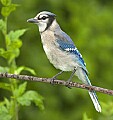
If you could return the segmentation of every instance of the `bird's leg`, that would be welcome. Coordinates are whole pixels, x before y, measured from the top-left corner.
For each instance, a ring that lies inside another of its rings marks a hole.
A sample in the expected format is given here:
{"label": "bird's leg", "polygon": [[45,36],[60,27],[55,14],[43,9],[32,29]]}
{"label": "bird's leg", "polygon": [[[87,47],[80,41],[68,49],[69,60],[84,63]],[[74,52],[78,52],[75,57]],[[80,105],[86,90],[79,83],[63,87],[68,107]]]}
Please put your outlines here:
{"label": "bird's leg", "polygon": [[56,74],[56,75],[51,78],[50,84],[54,84],[54,79],[55,81],[56,77],[63,73],[65,71],[60,71],[60,72]]}
{"label": "bird's leg", "polygon": [[66,82],[66,87],[71,88],[69,85],[69,84],[71,81],[76,71],[76,68],[75,67],[73,71],[72,72],[72,73],[70,77]]}

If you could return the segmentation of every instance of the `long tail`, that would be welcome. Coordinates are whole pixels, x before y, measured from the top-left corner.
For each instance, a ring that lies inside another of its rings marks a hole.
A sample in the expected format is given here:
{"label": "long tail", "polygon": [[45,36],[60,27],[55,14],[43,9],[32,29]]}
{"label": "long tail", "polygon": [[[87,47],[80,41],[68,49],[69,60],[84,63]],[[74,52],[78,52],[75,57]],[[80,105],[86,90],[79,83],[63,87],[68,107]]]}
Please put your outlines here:
{"label": "long tail", "polygon": [[[91,85],[91,83],[86,73],[82,68],[78,68],[76,72],[76,74],[81,81],[82,79],[82,82],[86,84]],[[88,91],[90,96],[95,108],[98,112],[101,112],[101,107],[99,103],[98,98],[95,92],[96,91]]]}

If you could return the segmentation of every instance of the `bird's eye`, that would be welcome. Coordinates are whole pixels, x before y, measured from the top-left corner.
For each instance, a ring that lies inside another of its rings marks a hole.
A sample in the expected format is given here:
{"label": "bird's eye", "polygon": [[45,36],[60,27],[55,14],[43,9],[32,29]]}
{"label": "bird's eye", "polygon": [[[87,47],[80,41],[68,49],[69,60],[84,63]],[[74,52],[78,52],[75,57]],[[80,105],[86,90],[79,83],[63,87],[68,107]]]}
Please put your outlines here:
{"label": "bird's eye", "polygon": [[44,20],[49,17],[44,16],[43,15],[42,20]]}
{"label": "bird's eye", "polygon": [[39,15],[37,19],[40,20],[47,20],[45,19],[49,18],[49,16]]}

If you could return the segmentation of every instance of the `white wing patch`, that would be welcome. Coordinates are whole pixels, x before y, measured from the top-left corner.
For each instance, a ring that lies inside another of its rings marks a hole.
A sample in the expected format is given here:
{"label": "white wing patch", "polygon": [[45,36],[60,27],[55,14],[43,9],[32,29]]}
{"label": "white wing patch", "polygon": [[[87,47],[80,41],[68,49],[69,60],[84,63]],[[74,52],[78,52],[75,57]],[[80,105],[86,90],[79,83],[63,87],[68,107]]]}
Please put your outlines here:
{"label": "white wing patch", "polygon": [[69,51],[76,51],[78,49],[76,48],[67,48],[64,50]]}
{"label": "white wing patch", "polygon": [[[76,51],[81,59],[82,59],[82,55],[81,55],[76,47],[74,48],[69,48],[63,49],[68,52],[73,51],[73,52]],[[85,61],[84,64],[85,65],[86,65]]]}

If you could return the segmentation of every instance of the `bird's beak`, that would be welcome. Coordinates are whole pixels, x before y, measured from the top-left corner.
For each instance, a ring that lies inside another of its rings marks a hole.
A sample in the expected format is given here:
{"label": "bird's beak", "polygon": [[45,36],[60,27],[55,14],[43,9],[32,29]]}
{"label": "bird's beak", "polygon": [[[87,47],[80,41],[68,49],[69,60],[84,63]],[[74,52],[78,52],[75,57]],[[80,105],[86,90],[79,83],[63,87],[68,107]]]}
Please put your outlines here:
{"label": "bird's beak", "polygon": [[31,18],[26,21],[32,23],[37,23],[38,22],[37,19],[33,18]]}

